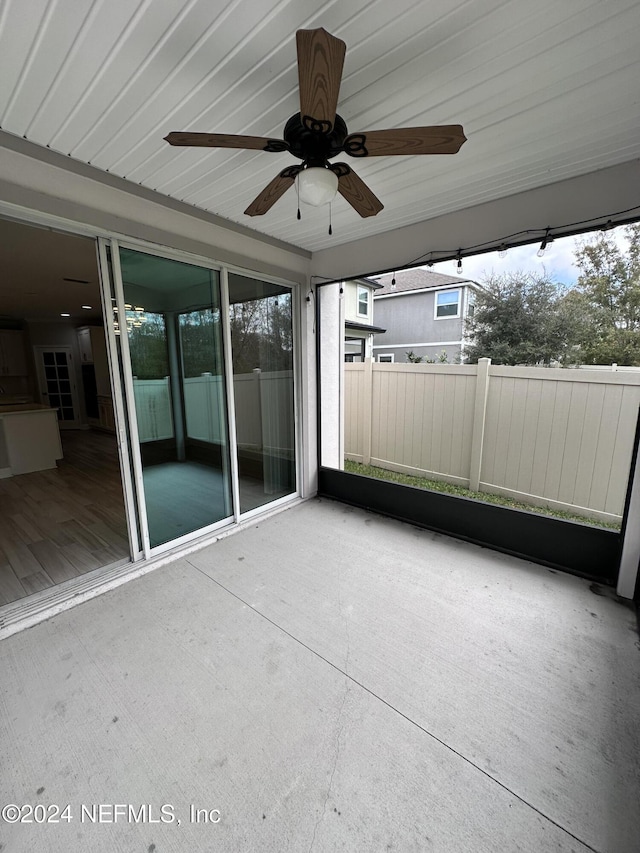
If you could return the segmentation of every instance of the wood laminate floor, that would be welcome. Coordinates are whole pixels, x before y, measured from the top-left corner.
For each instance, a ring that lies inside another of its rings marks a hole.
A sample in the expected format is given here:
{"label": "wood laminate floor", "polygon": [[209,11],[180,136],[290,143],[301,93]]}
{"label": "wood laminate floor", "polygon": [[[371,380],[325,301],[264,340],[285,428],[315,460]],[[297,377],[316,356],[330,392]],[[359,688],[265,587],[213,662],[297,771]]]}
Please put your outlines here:
{"label": "wood laminate floor", "polygon": [[129,547],[116,441],[113,435],[90,430],[61,432],[64,456],[57,468],[0,480],[0,606],[98,568],[129,557]]}

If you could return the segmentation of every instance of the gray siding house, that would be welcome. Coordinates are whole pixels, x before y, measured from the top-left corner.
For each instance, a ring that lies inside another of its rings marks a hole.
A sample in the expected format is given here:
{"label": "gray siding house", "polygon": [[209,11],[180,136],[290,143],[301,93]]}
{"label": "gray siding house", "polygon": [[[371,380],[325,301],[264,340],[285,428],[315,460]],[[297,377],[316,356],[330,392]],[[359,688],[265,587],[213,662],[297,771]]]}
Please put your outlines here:
{"label": "gray siding house", "polygon": [[366,277],[349,281],[343,282],[343,306],[345,337],[344,348],[344,357],[346,362],[360,362],[373,357],[373,346],[374,334],[379,336],[385,333],[385,328],[373,324],[374,300],[375,291],[382,289],[383,285]]}
{"label": "gray siding house", "polygon": [[476,291],[480,288],[476,282],[456,276],[450,276],[423,269],[412,269],[375,277],[376,281],[383,286],[374,295],[376,322],[386,329],[386,334],[374,336],[373,351],[375,361],[400,362],[409,362],[408,354],[427,360],[435,361],[446,358],[449,363],[459,363],[464,360],[465,338],[465,320],[473,314]]}

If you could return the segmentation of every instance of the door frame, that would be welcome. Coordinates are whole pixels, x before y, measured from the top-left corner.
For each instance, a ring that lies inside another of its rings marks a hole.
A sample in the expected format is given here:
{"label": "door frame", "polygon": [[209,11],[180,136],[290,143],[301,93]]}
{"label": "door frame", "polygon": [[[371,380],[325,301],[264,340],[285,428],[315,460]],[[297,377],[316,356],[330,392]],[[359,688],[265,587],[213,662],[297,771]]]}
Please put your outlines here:
{"label": "door frame", "polygon": [[39,398],[42,404],[49,405],[48,400],[49,394],[47,390],[44,360],[44,353],[54,351],[65,351],[67,355],[67,363],[69,367],[69,376],[71,388],[72,404],[75,417],[72,421],[65,421],[58,417],[58,426],[60,430],[71,429],[80,429],[83,425],[80,415],[80,404],[78,392],[78,380],[76,362],[72,346],[68,344],[58,345],[52,344],[48,345],[38,344],[33,347]]}
{"label": "door frame", "polygon": [[[136,239],[97,235],[103,305],[108,345],[109,363],[115,398],[122,395],[115,403],[121,459],[129,458],[130,462],[125,490],[127,517],[131,519],[130,532],[139,533],[139,559],[148,560],[220,531],[237,525],[253,517],[300,499],[302,451],[299,418],[300,376],[299,287],[296,283],[237,266],[217,263],[211,259]],[[151,547],[147,520],[141,452],[135,412],[133,380],[127,334],[120,334],[123,382],[119,382],[118,346],[113,322],[106,319],[113,317],[113,298],[119,317],[125,317],[125,297],[119,255],[120,247],[218,272],[220,285],[228,432],[230,463],[232,516],[162,544]],[[294,354],[293,365],[294,399],[293,416],[295,464],[295,485],[292,493],[244,513],[240,513],[234,391],[231,355],[231,333],[229,320],[228,276],[230,272],[286,287],[291,291]],[[107,247],[111,254],[111,267],[107,259]]]}

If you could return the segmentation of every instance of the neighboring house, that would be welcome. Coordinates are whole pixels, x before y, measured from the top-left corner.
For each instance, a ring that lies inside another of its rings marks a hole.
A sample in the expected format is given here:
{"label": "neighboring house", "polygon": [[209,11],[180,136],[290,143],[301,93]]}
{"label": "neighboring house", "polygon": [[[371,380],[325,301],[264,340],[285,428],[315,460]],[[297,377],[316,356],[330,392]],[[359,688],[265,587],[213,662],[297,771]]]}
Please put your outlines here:
{"label": "neighboring house", "polygon": [[378,336],[383,335],[386,329],[373,325],[374,299],[374,292],[383,288],[383,284],[368,278],[363,278],[343,282],[345,344],[345,362],[360,362],[373,357],[373,345],[374,335]]}
{"label": "neighboring house", "polygon": [[480,288],[476,282],[456,276],[450,276],[423,269],[413,269],[383,275],[376,278],[378,284],[383,286],[375,292],[375,303],[376,319],[387,329],[383,337],[375,335],[373,347],[375,361],[408,362],[407,353],[426,360],[435,361],[446,358],[449,363],[459,363],[464,359],[465,337],[465,322],[473,313],[476,291]]}

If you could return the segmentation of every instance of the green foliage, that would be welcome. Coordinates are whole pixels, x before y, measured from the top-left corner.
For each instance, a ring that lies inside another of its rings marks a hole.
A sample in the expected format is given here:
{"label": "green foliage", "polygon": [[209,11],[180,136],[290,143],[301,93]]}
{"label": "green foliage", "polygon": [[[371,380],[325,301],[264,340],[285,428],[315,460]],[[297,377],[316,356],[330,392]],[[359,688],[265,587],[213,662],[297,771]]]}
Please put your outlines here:
{"label": "green foliage", "polygon": [[[293,344],[290,295],[280,295],[241,302],[231,306],[230,317],[234,374],[249,373],[256,368],[266,371],[277,371],[291,369],[293,365]],[[185,378],[206,374],[221,375],[224,370],[221,342],[220,311],[208,308],[179,313],[177,318],[181,357]],[[146,311],[144,324],[129,329],[128,334],[133,374],[140,379],[160,379],[170,374],[168,354],[166,321],[174,322],[176,318]]]}
{"label": "green foliage", "polygon": [[490,357],[495,364],[548,364],[555,361],[565,364],[601,364],[640,365],[640,223],[625,227],[628,246],[626,252],[621,250],[611,232],[603,232],[582,241],[575,252],[575,261],[580,273],[576,286],[566,292],[546,276],[532,273],[516,273],[490,277],[478,294],[474,316],[467,324],[466,330],[472,341],[467,350],[467,359],[473,363],[482,357]]}
{"label": "green foliage", "polygon": [[232,343],[233,369],[235,374],[249,373],[254,369],[259,368],[264,371],[279,371],[293,368],[293,349],[291,299],[289,295],[280,295],[245,301],[232,305],[230,318]]}
{"label": "green foliage", "polygon": [[471,363],[488,356],[494,363],[512,365],[523,364],[532,365],[566,359],[575,340],[575,333],[571,313],[565,309],[562,290],[544,274],[517,272],[489,278],[477,294],[474,314],[467,324],[466,331],[472,341],[467,348],[467,358]]}
{"label": "green foliage", "polygon": [[406,352],[406,358],[408,363],[420,363],[433,364],[437,363],[446,364],[448,363],[448,358],[446,350],[443,349],[436,358],[430,358],[426,356],[418,356],[412,351]]}
{"label": "green foliage", "polygon": [[620,530],[620,523],[597,521],[565,511],[532,505],[523,503],[501,495],[485,492],[477,492],[443,481],[434,480],[411,475],[407,475],[369,465],[366,465],[345,459],[344,465],[345,471],[414,487],[451,494],[495,504],[514,509],[518,509],[599,527]]}
{"label": "green foliage", "polygon": [[133,375],[142,380],[159,379],[163,378],[169,374],[169,368],[164,315],[150,312],[145,312],[146,321],[141,326],[131,328],[128,333],[129,348]]}
{"label": "green foliage", "polygon": [[221,351],[221,342],[222,332],[220,326],[220,311],[213,311],[210,307],[179,314],[179,328],[183,367],[185,378],[196,377],[204,373],[219,375],[223,374],[223,367]]}
{"label": "green foliage", "polygon": [[625,227],[628,248],[625,254],[621,251],[610,232],[601,233],[589,241],[582,241],[575,253],[576,264],[581,272],[575,289],[568,295],[578,324],[578,342],[582,364],[605,364],[640,365],[640,223]]}

